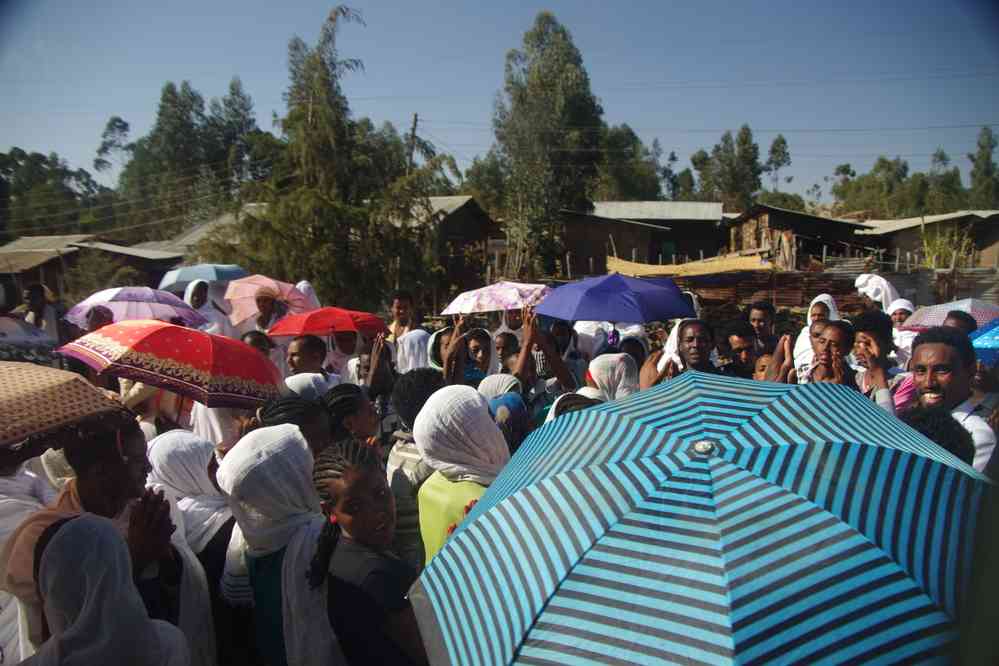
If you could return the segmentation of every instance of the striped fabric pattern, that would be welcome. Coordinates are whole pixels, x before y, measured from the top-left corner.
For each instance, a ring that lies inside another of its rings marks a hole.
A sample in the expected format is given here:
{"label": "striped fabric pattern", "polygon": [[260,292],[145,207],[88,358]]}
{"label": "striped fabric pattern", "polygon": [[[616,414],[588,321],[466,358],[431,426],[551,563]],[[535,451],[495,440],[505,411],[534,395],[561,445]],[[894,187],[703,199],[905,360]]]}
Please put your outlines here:
{"label": "striped fabric pattern", "polygon": [[826,384],[791,387],[692,372],[625,400],[565,415],[532,434],[423,574],[410,593],[433,664],[676,663],[809,663],[945,661],[956,634],[955,625],[970,572],[975,523],[988,480],[851,390]]}

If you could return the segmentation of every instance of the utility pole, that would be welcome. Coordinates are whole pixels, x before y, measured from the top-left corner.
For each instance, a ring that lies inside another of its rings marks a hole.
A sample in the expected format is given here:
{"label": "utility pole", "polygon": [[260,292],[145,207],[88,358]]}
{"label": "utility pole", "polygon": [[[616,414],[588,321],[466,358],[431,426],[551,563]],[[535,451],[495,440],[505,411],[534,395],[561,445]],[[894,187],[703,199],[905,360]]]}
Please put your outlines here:
{"label": "utility pole", "polygon": [[408,176],[412,170],[414,165],[414,156],[416,144],[416,134],[418,122],[418,113],[413,113],[413,121],[410,134],[409,143],[408,160],[406,174]]}

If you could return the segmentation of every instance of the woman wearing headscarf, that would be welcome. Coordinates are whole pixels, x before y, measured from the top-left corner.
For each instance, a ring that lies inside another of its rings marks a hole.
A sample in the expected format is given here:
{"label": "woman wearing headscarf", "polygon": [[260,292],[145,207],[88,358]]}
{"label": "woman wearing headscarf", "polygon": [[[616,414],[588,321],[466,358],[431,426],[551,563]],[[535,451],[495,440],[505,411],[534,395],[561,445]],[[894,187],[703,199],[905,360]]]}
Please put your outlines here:
{"label": "woman wearing headscarf", "polygon": [[470,504],[479,499],[509,460],[510,454],[506,440],[490,413],[487,400],[470,386],[452,385],[439,390],[430,396],[416,418],[413,435],[422,460],[436,471],[421,485],[418,495],[421,536],[425,547],[427,563],[443,547],[451,527],[462,520]]}
{"label": "woman wearing headscarf", "polygon": [[519,379],[513,375],[507,374],[497,374],[484,378],[476,390],[488,400],[497,398],[507,393],[514,393],[521,394],[522,388]]}
{"label": "woman wearing headscarf", "polygon": [[300,373],[284,379],[284,393],[293,394],[309,401],[321,402],[328,391],[340,384],[340,376],[333,374],[325,375],[318,373]]}
{"label": "woman wearing headscarf", "polygon": [[35,655],[21,663],[33,666],[89,666],[99,664],[130,666],[186,666],[191,663],[189,649],[184,635],[175,627],[166,622],[150,619],[133,581],[129,550],[112,521],[90,514],[54,522],[39,539],[33,557],[37,572],[38,588],[51,634]]}
{"label": "woman wearing headscarf", "polygon": [[893,323],[893,342],[895,346],[894,357],[900,367],[905,368],[911,356],[911,346],[918,332],[902,330],[902,326],[915,310],[915,306],[910,300],[899,298],[890,303],[886,312],[891,318]]}
{"label": "woman wearing headscarf", "polygon": [[834,299],[830,294],[824,293],[813,298],[809,305],[806,316],[806,325],[799,333],[793,349],[794,366],[799,377],[805,376],[811,365],[813,360],[813,349],[810,329],[812,324],[817,321],[832,321],[839,320],[840,316]]}
{"label": "woman wearing headscarf", "polygon": [[205,318],[208,322],[198,328],[201,330],[213,334],[230,336],[231,332],[228,319],[214,304],[209,297],[209,282],[199,279],[191,282],[187,285],[184,295],[184,301]]}
{"label": "woman wearing headscarf", "polygon": [[318,309],[322,307],[312,283],[307,280],[301,280],[294,287],[305,296],[308,303],[308,310]]}
{"label": "woman wearing headscarf", "polygon": [[586,377],[587,385],[600,390],[607,401],[624,398],[638,391],[638,370],[634,360],[629,354],[623,353],[602,355],[590,362]]}
{"label": "woman wearing headscarf", "polygon": [[313,457],[298,427],[290,423],[256,430],[243,437],[223,460],[217,473],[218,484],[229,497],[229,505],[246,541],[246,560],[255,603],[255,633],[258,648],[270,666],[320,666],[345,663],[326,613],[327,591],[325,584],[315,589],[310,587],[307,575],[324,521],[319,499],[312,482]]}
{"label": "woman wearing headscarf", "polygon": [[428,345],[431,335],[421,327],[405,333],[396,340],[396,368],[398,373],[402,374],[411,370],[429,367],[428,352]]}
{"label": "woman wearing headscarf", "polygon": [[149,443],[148,455],[152,469],[146,482],[155,489],[163,488],[174,500],[183,520],[184,538],[203,566],[209,587],[220,664],[245,663],[252,657],[246,649],[245,625],[251,616],[245,612],[238,618],[221,596],[221,584],[235,521],[226,500],[213,477],[217,465],[214,446],[208,441],[184,430],[174,430],[159,436]]}
{"label": "woman wearing headscarf", "polygon": [[855,287],[864,299],[866,308],[876,308],[887,313],[891,303],[899,298],[898,292],[888,280],[881,276],[874,274],[860,274],[855,281]]}

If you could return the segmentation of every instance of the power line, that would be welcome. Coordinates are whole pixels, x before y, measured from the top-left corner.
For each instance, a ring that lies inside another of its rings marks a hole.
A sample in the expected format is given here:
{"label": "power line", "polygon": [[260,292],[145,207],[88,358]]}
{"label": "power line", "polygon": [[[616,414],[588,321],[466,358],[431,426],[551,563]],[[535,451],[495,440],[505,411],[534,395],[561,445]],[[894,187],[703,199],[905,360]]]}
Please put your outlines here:
{"label": "power line", "polygon": [[[826,128],[787,128],[783,129],[751,128],[754,134],[771,133],[857,133],[935,131],[962,129],[980,129],[984,127],[999,127],[999,121],[988,121],[990,122],[947,125],[936,125],[901,127]],[[635,127],[628,125],[634,131],[688,133],[723,133],[734,128],[691,128],[669,127]],[[493,130],[492,125],[483,124],[479,121],[456,121],[436,122],[432,119],[425,119],[424,124],[437,129],[466,127],[478,130]],[[538,130],[539,133],[567,133],[579,131],[590,131],[597,132],[605,130],[603,126],[560,126],[562,127],[545,130]]]}

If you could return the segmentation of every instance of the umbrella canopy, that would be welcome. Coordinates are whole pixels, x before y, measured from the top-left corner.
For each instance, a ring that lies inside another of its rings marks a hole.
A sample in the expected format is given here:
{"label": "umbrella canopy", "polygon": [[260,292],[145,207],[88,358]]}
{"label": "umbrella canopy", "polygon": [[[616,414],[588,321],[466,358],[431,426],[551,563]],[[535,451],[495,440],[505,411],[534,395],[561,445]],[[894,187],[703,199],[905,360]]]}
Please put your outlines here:
{"label": "umbrella canopy", "polygon": [[958,310],[966,312],[974,318],[980,327],[999,317],[999,306],[989,302],[977,299],[969,298],[941,304],[920,307],[909,317],[901,328],[902,330],[923,331],[936,326],[941,326],[946,318],[948,312]]}
{"label": "umbrella canopy", "polygon": [[0,344],[5,345],[31,347],[40,346],[55,347],[55,341],[39,328],[17,317],[0,315]]}
{"label": "umbrella canopy", "polygon": [[387,330],[385,322],[374,314],[333,307],[325,307],[283,318],[268,330],[268,335],[273,337],[310,335],[326,336],[345,331],[358,332],[370,338]]}
{"label": "umbrella canopy", "polygon": [[250,318],[259,314],[256,299],[257,295],[262,292],[270,294],[274,299],[283,303],[287,306],[289,312],[293,314],[309,311],[312,307],[309,299],[291,284],[283,282],[258,274],[230,281],[225,294],[225,300],[231,304],[232,310],[230,317],[232,324],[237,326]]}
{"label": "umbrella canopy", "polygon": [[520,309],[526,306],[534,306],[553,290],[544,284],[533,284],[502,281],[476,290],[464,292],[457,297],[442,311],[441,315],[465,314]]}
{"label": "umbrella canopy", "polygon": [[183,293],[189,283],[195,280],[204,280],[210,283],[215,282],[227,282],[248,276],[248,272],[239,266],[232,264],[198,264],[198,265],[178,267],[166,273],[159,284],[159,289]]}
{"label": "umbrella canopy", "polygon": [[28,437],[46,434],[91,417],[97,417],[122,409],[122,405],[88,382],[78,374],[30,363],[0,362],[0,443],[0,447],[7,447],[20,442]]}
{"label": "umbrella canopy", "polygon": [[830,384],[784,385],[689,372],[628,399],[561,416],[530,436],[409,591],[432,663],[491,664],[514,663],[811,663],[916,662],[941,657],[957,635],[956,618],[969,581],[975,529],[988,480],[851,389]]}
{"label": "umbrella canopy", "polygon": [[166,291],[153,289],[148,287],[120,287],[107,289],[97,292],[71,308],[63,318],[85,331],[87,327],[87,315],[93,306],[102,306],[110,310],[114,317],[114,322],[157,319],[167,321],[179,317],[187,326],[198,327],[207,323],[207,319],[178,297]]}
{"label": "umbrella canopy", "polygon": [[999,363],[999,318],[996,318],[974,332],[970,336],[977,358],[991,367]]}
{"label": "umbrella canopy", "polygon": [[586,279],[556,288],[541,303],[536,309],[537,313],[551,317],[572,321],[648,322],[695,316],[691,306],[673,282],[667,278],[659,278],[654,281],[638,279],[618,274]]}
{"label": "umbrella canopy", "polygon": [[60,348],[58,352],[78,359],[98,371],[139,381],[187,396],[209,407],[254,408],[277,396],[281,378],[278,370],[271,361],[252,347],[238,340],[161,322],[149,321],[127,321],[106,326]]}

